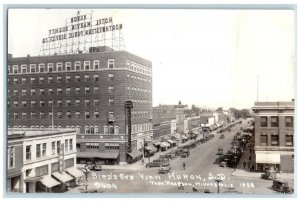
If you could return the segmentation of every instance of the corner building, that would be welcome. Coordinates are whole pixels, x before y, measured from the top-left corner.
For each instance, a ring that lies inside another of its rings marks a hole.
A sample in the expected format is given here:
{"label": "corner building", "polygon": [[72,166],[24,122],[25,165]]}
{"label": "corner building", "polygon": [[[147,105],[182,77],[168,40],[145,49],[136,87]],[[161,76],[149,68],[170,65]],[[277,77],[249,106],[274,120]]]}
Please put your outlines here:
{"label": "corner building", "polygon": [[[139,158],[142,154],[142,144],[146,140],[151,140],[153,135],[151,119],[152,115],[152,62],[125,51],[115,51],[108,47],[92,47],[88,53],[61,55],[13,58],[10,54],[8,58],[8,128],[53,128],[70,128],[78,130],[78,134],[76,146],[77,150],[77,163],[83,163],[95,159],[105,164],[127,163],[129,155],[132,159]],[[124,105],[127,100],[133,101],[132,118],[132,146],[133,154],[127,154],[127,134]]]}

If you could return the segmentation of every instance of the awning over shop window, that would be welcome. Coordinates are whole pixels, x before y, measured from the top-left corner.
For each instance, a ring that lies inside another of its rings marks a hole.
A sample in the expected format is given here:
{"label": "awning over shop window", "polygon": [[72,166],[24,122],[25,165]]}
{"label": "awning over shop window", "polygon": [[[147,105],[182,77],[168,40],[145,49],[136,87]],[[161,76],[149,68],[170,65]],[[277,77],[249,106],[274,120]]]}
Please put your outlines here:
{"label": "awning over shop window", "polygon": [[194,133],[192,134],[199,135],[199,132],[196,130],[192,131]]}
{"label": "awning over shop window", "polygon": [[135,150],[130,153],[126,153],[133,158],[134,159],[135,159],[142,156],[142,153],[136,150]]}
{"label": "awning over shop window", "polygon": [[95,158],[106,159],[117,159],[119,155],[119,153],[117,152],[77,152],[77,157],[80,158],[93,158],[97,157]]}
{"label": "awning over shop window", "polygon": [[78,178],[84,175],[84,173],[78,169],[74,167],[69,167],[71,168],[67,168],[65,169],[67,173],[71,175],[76,178]]}
{"label": "awning over shop window", "polygon": [[152,152],[156,152],[158,150],[152,145],[148,145],[150,146],[146,146],[145,149]]}
{"label": "awning over shop window", "polygon": [[170,147],[170,144],[167,142],[163,142],[161,145],[161,147]]}
{"label": "awning over shop window", "polygon": [[69,181],[74,179],[71,177],[71,176],[64,172],[60,173],[61,172],[55,172],[51,174],[60,181],[64,183]]}
{"label": "awning over shop window", "polygon": [[159,142],[153,142],[154,145],[157,146],[161,145],[161,142],[157,141]]}
{"label": "awning over shop window", "polygon": [[256,153],[256,163],[260,163],[275,164],[280,164],[280,154],[278,153],[279,154],[273,153]]}
{"label": "awning over shop window", "polygon": [[176,143],[176,141],[172,140],[168,140],[166,141],[172,144]]}
{"label": "awning over shop window", "polygon": [[189,138],[185,135],[182,135],[181,138],[183,139],[187,139]]}
{"label": "awning over shop window", "polygon": [[43,177],[40,181],[42,184],[49,188],[51,188],[60,184],[61,183],[55,180],[55,179],[48,175],[44,176]]}

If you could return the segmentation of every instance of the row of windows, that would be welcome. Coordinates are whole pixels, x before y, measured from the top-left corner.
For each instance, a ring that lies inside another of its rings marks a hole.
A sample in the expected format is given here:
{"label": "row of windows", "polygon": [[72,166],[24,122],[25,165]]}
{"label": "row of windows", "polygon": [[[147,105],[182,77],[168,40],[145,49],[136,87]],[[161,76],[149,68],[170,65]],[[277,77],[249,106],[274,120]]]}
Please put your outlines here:
{"label": "row of windows", "polygon": [[[261,146],[279,146],[279,135],[275,133],[271,134],[271,140],[269,144],[268,138],[269,137],[266,133],[262,133],[260,138],[261,142]],[[291,134],[286,134],[285,137],[285,146],[293,146],[293,135]]]}
{"label": "row of windows", "polygon": [[[270,122],[270,127],[279,127],[279,117],[277,116],[273,116],[269,117],[265,116],[261,116],[260,119],[260,126],[263,127],[269,127],[268,124],[268,119],[272,119],[270,120],[271,124]],[[293,127],[293,116],[286,116],[285,119],[285,127]]]}
{"label": "row of windows", "polygon": [[[61,145],[61,141],[52,141],[51,143],[51,155],[59,154],[63,151],[62,150],[63,148],[65,152],[72,151],[73,151],[73,139],[65,139],[64,144],[64,148],[62,143]],[[35,147],[35,157],[36,159],[50,155],[50,154],[47,153],[47,146],[50,146],[49,143],[42,143],[40,144],[36,144]],[[33,155],[33,151],[32,149],[33,145],[27,145],[26,148],[26,160],[30,160],[33,159],[32,153]]]}
{"label": "row of windows", "polygon": [[[31,77],[30,80],[30,84],[36,84],[38,79],[38,82],[41,84],[47,83],[50,84],[54,83],[54,76],[50,76],[46,77],[41,76],[37,79],[36,77]],[[72,76],[68,75],[66,76],[65,77],[65,82],[67,83],[76,82],[80,82],[81,80],[81,79],[80,75],[78,75]],[[18,78],[13,78],[13,84],[19,84],[20,81],[22,85],[27,83],[27,78],[24,77],[20,79]],[[85,82],[89,82],[92,81],[92,79],[90,75],[84,75],[84,80]],[[63,77],[61,76],[56,76],[56,82],[58,83],[62,83],[63,81]],[[99,82],[100,80],[99,75],[94,75],[93,78],[94,83],[95,82]],[[108,76],[108,80],[110,81],[114,80],[114,75],[113,73],[109,73]],[[10,83],[10,79],[8,79],[8,83]],[[47,82],[46,80],[47,78]]]}
{"label": "row of windows", "polygon": [[[98,60],[94,60],[92,61],[83,61],[83,66],[81,61],[69,62],[47,63],[48,64],[43,63],[35,64],[29,64],[29,66],[26,64],[21,64],[19,69],[19,65],[12,65],[12,70],[9,64],[8,69],[8,74],[29,73],[38,73],[51,72],[72,71],[76,71],[95,70],[104,69],[100,67],[100,61]],[[151,75],[151,70],[150,68],[132,61],[127,60],[126,64],[126,68],[133,71],[138,73],[147,75]],[[108,59],[107,62],[107,69],[114,69],[115,67],[114,59]]]}
{"label": "row of windows", "polygon": [[[40,113],[32,112],[30,113],[22,112],[20,117],[20,113],[16,112],[13,113],[13,118],[16,119],[27,119],[29,118],[34,119],[38,118],[38,114],[40,119],[48,118],[52,118],[53,113],[51,112],[48,113],[48,117],[46,117],[46,113],[44,112],[38,112]],[[64,114],[64,116],[62,112],[58,112],[57,111],[56,116],[58,119],[67,118],[82,118],[81,112],[74,112],[68,111]],[[93,114],[93,117],[96,118],[100,118],[99,111],[98,113],[97,111],[93,113],[87,112],[84,113],[84,117],[87,119],[91,118],[91,114]],[[109,118],[114,118],[114,112],[109,112]],[[30,118],[29,116],[30,114]],[[9,114],[8,115],[9,117]]]}
{"label": "row of windows", "polygon": [[[86,148],[88,150],[99,150],[99,143],[97,142],[88,142],[84,144],[86,145]],[[105,149],[108,150],[119,150],[119,146],[120,147],[119,143],[104,143]]]}
{"label": "row of windows", "polygon": [[127,78],[133,80],[131,81],[136,82],[137,81],[142,82],[146,84],[147,82],[150,83],[151,83],[151,80],[149,79],[143,78],[138,76],[127,74]]}

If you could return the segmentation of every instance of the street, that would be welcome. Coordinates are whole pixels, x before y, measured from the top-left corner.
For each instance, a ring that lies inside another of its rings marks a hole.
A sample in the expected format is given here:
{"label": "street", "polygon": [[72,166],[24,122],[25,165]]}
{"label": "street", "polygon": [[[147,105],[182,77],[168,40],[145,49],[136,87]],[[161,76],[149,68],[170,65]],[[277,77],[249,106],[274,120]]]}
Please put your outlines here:
{"label": "street", "polygon": [[[199,145],[195,148],[190,150],[191,154],[189,157],[185,158],[178,157],[170,161],[172,169],[170,173],[164,174],[158,174],[159,168],[155,167],[151,168],[146,168],[143,164],[138,170],[122,169],[118,169],[98,171],[92,171],[89,173],[87,189],[96,189],[101,192],[122,193],[188,193],[193,192],[193,187],[201,193],[206,192],[217,193],[218,187],[217,179],[220,179],[219,188],[219,193],[246,193],[265,194],[278,193],[271,188],[272,181],[265,180],[258,177],[240,176],[232,176],[234,168],[224,167],[220,167],[219,162],[216,161],[218,157],[217,152],[218,148],[223,148],[224,153],[231,147],[231,143],[235,134],[240,131],[240,127],[248,127],[248,120],[243,120],[242,124],[238,124],[232,128],[230,132],[224,132],[225,138],[220,140],[221,133],[212,132],[216,136],[209,141]],[[77,192],[86,188],[82,186],[77,190],[70,190],[70,192]],[[183,161],[186,166],[183,170]]]}

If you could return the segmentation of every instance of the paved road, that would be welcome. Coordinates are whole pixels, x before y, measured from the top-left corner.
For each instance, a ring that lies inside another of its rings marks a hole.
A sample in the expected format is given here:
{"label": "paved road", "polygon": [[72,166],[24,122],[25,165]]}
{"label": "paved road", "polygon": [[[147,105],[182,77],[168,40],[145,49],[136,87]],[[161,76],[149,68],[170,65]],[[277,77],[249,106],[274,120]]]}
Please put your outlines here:
{"label": "paved road", "polygon": [[[220,192],[223,193],[229,192],[240,193],[276,193],[271,188],[272,181],[268,181],[256,178],[232,176],[233,168],[226,168],[220,167],[218,163],[215,162],[218,157],[217,152],[217,148],[223,148],[225,153],[231,146],[231,143],[235,134],[239,131],[240,127],[244,127],[248,126],[248,120],[243,120],[242,125],[238,124],[230,130],[232,132],[224,132],[225,138],[220,140],[220,134],[215,133],[215,138],[191,150],[191,155],[187,158],[177,158],[171,161],[172,172],[167,174],[158,174],[158,168],[148,168],[142,167],[139,171],[127,170],[107,170],[90,173],[88,187],[90,189],[97,189],[105,192],[132,193],[159,193],[192,192],[192,185],[201,192],[207,189],[216,194],[217,190],[217,184],[215,181],[216,178],[222,178],[222,182],[220,184]],[[186,169],[184,171],[182,165],[184,161],[186,165]],[[184,189],[179,189],[179,184],[183,184]]]}

